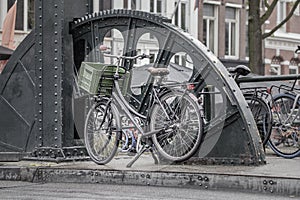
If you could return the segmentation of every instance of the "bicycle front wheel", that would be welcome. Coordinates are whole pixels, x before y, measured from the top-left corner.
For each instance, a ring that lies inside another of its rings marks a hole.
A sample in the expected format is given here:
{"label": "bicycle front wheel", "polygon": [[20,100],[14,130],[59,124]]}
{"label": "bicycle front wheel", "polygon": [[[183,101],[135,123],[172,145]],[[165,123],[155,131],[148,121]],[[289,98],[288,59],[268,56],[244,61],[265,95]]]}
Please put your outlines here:
{"label": "bicycle front wheel", "polygon": [[272,107],[273,119],[273,123],[271,135],[269,141],[269,145],[274,152],[278,155],[285,158],[294,158],[300,154],[300,116],[299,114],[300,102],[295,102],[295,96],[288,94],[280,94],[274,98]]}
{"label": "bicycle front wheel", "polygon": [[160,103],[162,104],[157,103],[153,106],[150,118],[150,127],[151,131],[160,130],[160,132],[152,136],[153,143],[157,149],[158,154],[163,158],[169,161],[178,162],[186,160],[190,158],[198,149],[200,145],[202,139],[203,131],[203,120],[200,113],[200,107],[194,99],[189,96],[189,93],[185,93],[180,91],[171,91],[160,96]]}
{"label": "bicycle front wheel", "polygon": [[92,106],[88,113],[85,124],[84,135],[85,142],[88,154],[92,160],[96,163],[100,165],[106,164],[111,161],[115,154],[118,148],[120,138],[120,134],[118,121],[116,117],[117,117],[117,110],[110,104],[108,106],[106,101],[102,102],[99,102]]}
{"label": "bicycle front wheel", "polygon": [[272,127],[272,115],[271,110],[267,103],[263,99],[259,98],[255,95],[251,94],[244,94],[245,99],[248,104],[250,108],[257,126],[263,145],[266,145],[269,139],[271,133]]}

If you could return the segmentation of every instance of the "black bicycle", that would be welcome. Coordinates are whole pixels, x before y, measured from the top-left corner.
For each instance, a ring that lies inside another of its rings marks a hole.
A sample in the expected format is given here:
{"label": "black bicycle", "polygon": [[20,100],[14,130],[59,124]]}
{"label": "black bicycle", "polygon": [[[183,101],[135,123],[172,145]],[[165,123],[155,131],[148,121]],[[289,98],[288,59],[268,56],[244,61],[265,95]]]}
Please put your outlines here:
{"label": "black bicycle", "polygon": [[132,122],[132,126],[138,131],[138,135],[137,146],[139,146],[137,154],[126,167],[131,167],[134,162],[146,151],[150,151],[156,163],[158,159],[154,152],[158,152],[159,158],[172,162],[180,162],[189,159],[199,149],[203,134],[203,120],[200,112],[201,108],[197,102],[197,98],[190,92],[189,87],[191,83],[163,83],[162,80],[169,72],[167,68],[148,67],[148,71],[151,75],[152,83],[148,86],[149,98],[145,106],[148,111],[146,115],[141,114],[131,107],[124,97],[119,84],[125,74],[133,68],[126,66],[127,61],[132,61],[136,59],[150,58],[147,55],[123,56],[104,54],[104,56],[116,59],[116,64],[104,66],[104,71],[101,77],[98,91],[95,95],[95,103],[91,108],[87,116],[84,133],[87,150],[92,160],[98,164],[105,164],[111,161],[117,151],[121,137],[122,125],[120,117],[125,116]]}
{"label": "black bicycle", "polygon": [[[249,107],[250,108],[257,126],[260,136],[261,139],[264,146],[267,144],[271,133],[272,127],[272,122],[273,118],[271,110],[269,105],[267,99],[269,96],[269,92],[267,88],[265,87],[246,87],[248,88],[243,87],[245,88],[241,88],[241,90]],[[230,73],[235,77],[233,77],[238,84],[238,79],[241,75],[244,76],[248,75],[251,71],[249,68],[243,65],[239,65],[235,67],[228,68],[229,73]]]}

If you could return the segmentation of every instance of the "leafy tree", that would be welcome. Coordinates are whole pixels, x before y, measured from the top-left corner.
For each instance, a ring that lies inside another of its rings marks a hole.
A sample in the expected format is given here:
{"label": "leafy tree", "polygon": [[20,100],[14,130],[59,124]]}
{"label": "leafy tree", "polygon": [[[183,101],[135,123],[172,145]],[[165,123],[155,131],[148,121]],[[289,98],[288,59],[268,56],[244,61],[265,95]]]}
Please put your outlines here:
{"label": "leafy tree", "polygon": [[[249,48],[249,66],[253,73],[260,74],[264,74],[263,67],[262,49],[263,39],[264,39],[270,36],[286,23],[292,16],[300,2],[300,0],[296,0],[291,4],[291,8],[285,19],[278,24],[269,32],[263,33],[262,28],[266,20],[268,20],[270,16],[273,12],[277,4],[281,1],[277,0],[274,0],[269,4],[267,0],[248,0],[249,8],[248,28]],[[260,13],[260,7],[266,8],[263,14]]]}

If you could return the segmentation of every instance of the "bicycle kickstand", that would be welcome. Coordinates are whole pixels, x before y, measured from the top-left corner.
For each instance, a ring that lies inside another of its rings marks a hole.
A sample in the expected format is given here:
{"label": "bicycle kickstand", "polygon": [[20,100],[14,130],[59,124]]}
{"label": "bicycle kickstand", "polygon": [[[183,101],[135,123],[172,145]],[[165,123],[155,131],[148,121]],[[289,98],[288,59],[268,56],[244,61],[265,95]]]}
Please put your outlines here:
{"label": "bicycle kickstand", "polygon": [[126,167],[129,168],[135,163],[142,154],[148,150],[150,151],[156,165],[157,163],[158,165],[158,160],[155,155],[151,146],[147,145],[143,145],[141,149],[134,157],[127,165]]}

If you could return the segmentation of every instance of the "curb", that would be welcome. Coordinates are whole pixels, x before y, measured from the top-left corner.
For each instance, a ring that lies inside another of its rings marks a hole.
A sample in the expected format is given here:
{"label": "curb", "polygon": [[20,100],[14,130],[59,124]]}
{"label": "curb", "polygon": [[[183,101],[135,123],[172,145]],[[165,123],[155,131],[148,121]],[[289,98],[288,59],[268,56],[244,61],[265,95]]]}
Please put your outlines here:
{"label": "curb", "polygon": [[117,170],[89,169],[54,168],[54,167],[0,167],[0,180],[23,181],[39,183],[55,182],[58,183],[92,183],[99,184],[103,183],[108,184],[120,184],[133,185],[152,186],[175,187],[180,187],[198,189],[225,190],[232,190],[246,192],[258,192],[268,194],[274,194],[293,197],[300,196],[300,178],[281,177],[269,176],[244,175],[213,173],[193,173],[171,172],[145,171]]}

